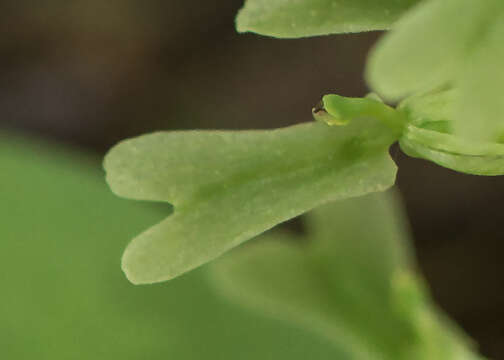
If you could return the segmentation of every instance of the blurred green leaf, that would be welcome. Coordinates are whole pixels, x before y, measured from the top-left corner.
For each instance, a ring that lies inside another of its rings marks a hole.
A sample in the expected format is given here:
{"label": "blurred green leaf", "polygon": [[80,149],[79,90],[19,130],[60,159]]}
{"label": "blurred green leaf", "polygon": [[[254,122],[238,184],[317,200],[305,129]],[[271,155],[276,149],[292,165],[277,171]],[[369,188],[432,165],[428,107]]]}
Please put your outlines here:
{"label": "blurred green leaf", "polygon": [[332,203],[309,213],[307,220],[307,236],[302,238],[280,232],[267,233],[251,244],[232,252],[214,265],[212,274],[215,286],[237,302],[263,312],[310,328],[345,348],[357,359],[452,360],[477,358],[467,350],[467,341],[448,321],[442,318],[430,302],[428,294],[421,281],[416,275],[400,211],[388,192]]}
{"label": "blurred green leaf", "polygon": [[400,104],[399,108],[411,122],[405,129],[399,141],[402,150],[409,155],[426,159],[448,168],[461,172],[478,175],[504,175],[504,144],[492,142],[476,142],[453,134],[453,130],[457,111],[459,89],[450,89],[412,96]]}
{"label": "blurred green leaf", "polygon": [[496,141],[503,129],[504,109],[500,87],[504,80],[504,72],[501,65],[504,61],[504,49],[501,42],[504,37],[504,3],[499,0],[427,0],[406,14],[396,25],[393,30],[379,41],[368,62],[367,79],[373,89],[388,100],[397,100],[418,92],[428,91],[441,85],[449,85],[458,89],[453,120],[453,128],[456,134],[465,138],[476,141]]}
{"label": "blurred green leaf", "polygon": [[193,131],[157,133],[122,142],[110,151],[105,160],[108,182],[115,193],[128,198],[171,202],[175,207],[174,214],[134,239],[123,255],[123,270],[133,283],[151,283],[170,279],[209,261],[230,249],[276,225],[329,201],[362,195],[371,192],[384,190],[394,184],[396,168],[388,153],[388,148],[396,139],[386,126],[373,119],[360,119],[344,127],[329,127],[325,124],[313,122],[276,130],[252,131]]}
{"label": "blurred green leaf", "polygon": [[307,332],[287,326],[281,322],[254,315],[235,307],[223,304],[209,286],[203,269],[167,284],[139,288],[131,285],[124,277],[119,268],[120,253],[125,239],[166,215],[160,208],[122,200],[114,196],[103,181],[98,160],[61,148],[0,133],[0,161],[2,172],[0,179],[0,280],[3,286],[0,301],[0,360],[108,359],[154,360],[158,359],[201,360],[243,359],[248,360],[309,359],[351,359],[329,343]]}
{"label": "blurred green leaf", "polygon": [[244,6],[238,14],[236,22],[238,32],[245,32],[249,31],[265,35],[282,38],[293,38],[340,33],[345,33],[387,29],[409,8],[419,0],[384,0],[380,1],[368,0],[246,0]]}

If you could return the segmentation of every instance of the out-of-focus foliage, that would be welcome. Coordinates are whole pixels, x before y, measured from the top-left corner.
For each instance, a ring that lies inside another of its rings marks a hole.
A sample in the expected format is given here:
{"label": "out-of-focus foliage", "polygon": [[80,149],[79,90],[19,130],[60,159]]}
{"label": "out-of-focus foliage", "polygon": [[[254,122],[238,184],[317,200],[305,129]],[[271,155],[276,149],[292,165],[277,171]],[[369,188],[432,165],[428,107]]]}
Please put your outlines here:
{"label": "out-of-focus foliage", "polygon": [[504,82],[504,73],[502,66],[504,59],[504,48],[501,43],[504,38],[504,3],[499,0],[426,0],[405,15],[396,25],[377,45],[369,60],[367,75],[369,82],[373,89],[388,100],[397,100],[419,92],[431,90],[441,85],[449,85],[457,89],[453,119],[453,129],[457,135],[469,140],[497,142],[504,131],[504,104],[501,87]]}
{"label": "out-of-focus foliage", "polygon": [[267,233],[253,243],[232,252],[213,267],[213,278],[216,286],[234,300],[267,314],[299,323],[322,334],[350,352],[357,359],[427,359],[431,360],[464,359],[478,359],[467,348],[467,341],[433,306],[411,259],[408,239],[397,204],[392,200],[390,192],[332,203],[310,212],[307,218],[307,234],[304,238],[283,232]]}
{"label": "out-of-focus foliage", "polygon": [[119,260],[124,241],[147,225],[160,219],[166,213],[142,204],[123,201],[112,195],[102,179],[99,162],[94,159],[36,141],[0,134],[0,219],[0,277],[2,288],[0,299],[0,358],[9,360],[44,359],[178,359],[183,360],[220,359],[347,359],[346,355],[326,342],[305,332],[222,303],[205,281],[204,269],[167,284],[140,288],[130,284],[120,271]]}
{"label": "out-of-focus foliage", "polygon": [[282,38],[292,38],[341,33],[357,32],[388,29],[405,11],[419,0],[383,0],[379,1],[371,0],[246,0],[244,6],[239,13],[237,19],[237,30],[241,32],[251,31],[257,33]]}
{"label": "out-of-focus foliage", "polygon": [[157,133],[122,142],[109,152],[105,160],[108,182],[117,194],[128,198],[169,202],[175,206],[174,214],[133,240],[123,256],[123,269],[133,283],[149,283],[167,280],[217,257],[224,252],[278,224],[326,202],[383,190],[394,184],[396,168],[388,153],[388,147],[397,139],[385,125],[373,119],[360,119],[344,127],[333,128],[319,121],[271,131],[247,131],[241,132],[201,131]]}

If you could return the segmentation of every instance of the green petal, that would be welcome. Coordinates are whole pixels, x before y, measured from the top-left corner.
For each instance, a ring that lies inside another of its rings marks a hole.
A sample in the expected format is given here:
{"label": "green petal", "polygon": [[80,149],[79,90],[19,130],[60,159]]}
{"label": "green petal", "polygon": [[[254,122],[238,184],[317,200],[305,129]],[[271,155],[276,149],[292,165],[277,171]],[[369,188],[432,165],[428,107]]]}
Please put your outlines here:
{"label": "green petal", "polygon": [[333,128],[321,123],[309,123],[271,131],[197,131],[157,133],[122,142],[110,151],[105,160],[108,182],[114,192],[121,196],[137,199],[168,201],[175,206],[174,215],[140,235],[129,245],[123,257],[123,269],[133,283],[151,283],[170,279],[209,261],[235,246],[272,227],[328,201],[361,195],[386,189],[394,183],[396,168],[388,153],[388,148],[396,139],[385,126],[373,119],[363,119],[341,128]]}
{"label": "green petal", "polygon": [[405,11],[419,0],[384,0],[380,1],[368,0],[246,0],[244,6],[240,11],[237,17],[237,29],[240,33],[249,31],[265,35],[282,38],[294,38],[329,34],[357,32],[388,29],[399,17]]}
{"label": "green petal", "polygon": [[472,53],[465,57],[463,73],[458,81],[458,86],[460,90],[460,96],[456,105],[457,110],[454,123],[454,131],[459,135],[468,139],[478,141],[496,141],[504,129],[504,94],[503,90],[504,80],[504,3],[501,2],[501,7],[496,16],[489,19],[488,27],[477,43],[474,44]]}
{"label": "green petal", "polygon": [[388,100],[396,100],[419,91],[428,90],[445,83],[455,81],[464,69],[464,61],[479,41],[497,11],[502,11],[502,2],[497,0],[426,0],[406,14],[396,25],[392,31],[381,39],[370,56],[367,71],[367,79],[374,91]]}
{"label": "green petal", "polygon": [[407,98],[398,105],[398,111],[405,113],[409,123],[422,128],[428,128],[433,126],[437,128],[444,126],[444,132],[452,132],[453,122],[456,112],[456,102],[459,97],[459,90],[451,88],[442,88],[437,90],[414,95]]}
{"label": "green petal", "polygon": [[495,142],[500,138],[504,130],[504,100],[501,89],[504,79],[502,64],[504,60],[504,49],[501,42],[504,37],[504,2],[497,0],[429,0],[418,6],[406,15],[389,34],[379,42],[369,58],[367,73],[367,79],[373,89],[388,100],[397,100],[416,93],[430,90],[441,85],[448,85],[458,89],[454,101],[452,127],[454,133],[471,141],[486,142]]}
{"label": "green petal", "polygon": [[472,356],[466,347],[465,338],[438,316],[437,311],[430,303],[428,292],[415,272],[415,267],[410,255],[410,246],[400,212],[390,193],[381,193],[329,204],[308,214],[306,239],[279,232],[265,234],[253,243],[231,253],[213,265],[213,280],[218,289],[231,299],[241,304],[311,329],[333,341],[337,346],[345,348],[357,359],[410,360],[430,359],[435,360],[460,359]]}

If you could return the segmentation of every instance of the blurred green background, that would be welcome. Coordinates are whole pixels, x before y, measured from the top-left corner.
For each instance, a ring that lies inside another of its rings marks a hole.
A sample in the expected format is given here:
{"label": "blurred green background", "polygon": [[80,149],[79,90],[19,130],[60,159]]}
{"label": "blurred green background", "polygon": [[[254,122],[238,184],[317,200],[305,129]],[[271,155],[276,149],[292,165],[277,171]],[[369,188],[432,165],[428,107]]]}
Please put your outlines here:
{"label": "blurred green background", "polygon": [[[311,120],[311,106],[325,93],[333,92],[348,96],[360,96],[367,92],[362,76],[366,53],[380,34],[375,33],[294,40],[279,40],[235,33],[233,20],[243,0],[224,0],[216,2],[135,1],[131,0],[22,1],[2,1],[0,44],[0,128],[62,143],[95,154],[89,168],[97,169],[92,181],[100,180],[98,157],[120,139],[155,130],[205,128],[271,128]],[[500,206],[504,197],[504,180],[458,174],[427,162],[408,158],[394,147],[391,153],[400,166],[398,184],[404,198],[415,239],[419,261],[438,303],[451,315],[480,343],[483,353],[495,359],[504,358],[504,334],[501,323],[504,318],[504,268],[500,255],[504,247],[499,230],[502,217]],[[50,206],[52,196],[43,197],[36,191],[25,194],[11,189],[22,180],[12,180],[17,175],[38,185],[50,185],[51,179],[11,172],[5,165],[7,160],[2,157],[0,212],[2,216],[1,234],[19,237],[20,245],[25,237],[36,233],[38,228],[23,225],[29,216],[24,212],[37,204],[37,214],[57,214]],[[130,237],[153,222],[149,219],[126,231],[118,233],[116,242],[110,244],[108,259],[116,258],[117,279],[122,279],[118,263],[121,251]],[[110,211],[104,204],[100,220],[112,213],[117,216],[129,202],[119,200]],[[1,276],[9,277],[9,272],[27,271],[12,264],[3,263]],[[44,263],[56,267],[64,265],[52,257],[40,263],[36,271],[45,272]],[[53,197],[75,194],[71,186],[61,186]],[[37,166],[36,155],[42,147],[26,156]],[[0,343],[5,348],[12,339],[2,334]],[[99,198],[110,196],[101,182]],[[61,208],[57,216],[47,218],[44,222],[60,221]],[[74,239],[76,246],[86,238],[82,234]],[[8,153],[6,146],[12,143],[2,139],[2,149]],[[140,298],[145,288],[132,289]],[[99,236],[103,231],[98,226],[92,235]],[[2,249],[3,256],[8,258],[9,249]],[[80,192],[93,191],[84,186]],[[9,289],[11,296],[19,290]],[[28,296],[38,298],[36,291]],[[45,339],[37,339],[42,347]],[[80,167],[73,163],[77,174]],[[1,315],[10,309],[0,309]]]}
{"label": "blurred green background", "polygon": [[312,356],[318,359],[351,359],[329,343],[299,328],[242,310],[239,306],[230,305],[212,289],[206,278],[207,268],[202,268],[168,283],[140,287],[130,284],[122,274],[119,263],[121,250],[130,238],[167,215],[170,206],[156,206],[120,199],[111,194],[100,175],[98,158],[80,155],[33,139],[23,140],[17,137],[0,135],[0,162],[4,170],[2,177],[0,216],[2,220],[0,250],[0,280],[2,287],[0,302],[0,358],[12,360],[45,359],[154,359],[245,359],[305,359]]}

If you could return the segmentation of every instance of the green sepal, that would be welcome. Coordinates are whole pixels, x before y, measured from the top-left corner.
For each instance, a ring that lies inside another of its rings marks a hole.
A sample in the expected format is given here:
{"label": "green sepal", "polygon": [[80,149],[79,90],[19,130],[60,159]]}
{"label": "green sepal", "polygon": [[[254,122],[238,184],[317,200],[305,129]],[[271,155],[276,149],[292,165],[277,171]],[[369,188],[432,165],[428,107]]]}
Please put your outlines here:
{"label": "green sepal", "polygon": [[419,0],[384,0],[380,1],[368,0],[246,0],[243,8],[239,11],[236,21],[236,27],[239,32],[251,32],[281,38],[294,38],[341,33],[351,33],[367,31],[388,29],[406,11]]}

